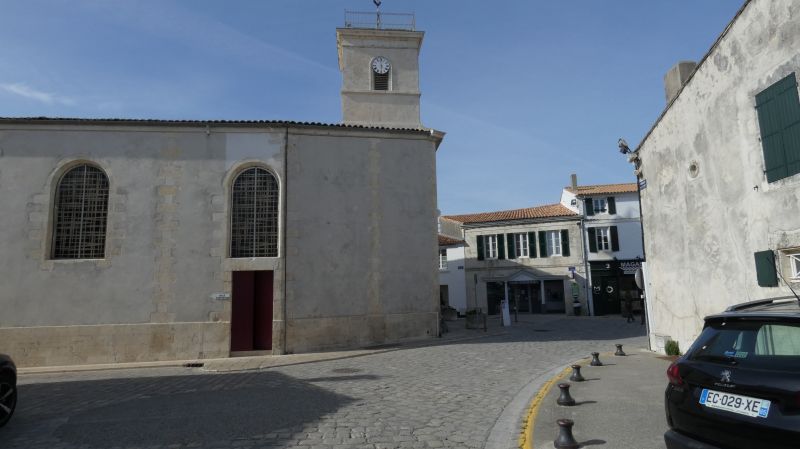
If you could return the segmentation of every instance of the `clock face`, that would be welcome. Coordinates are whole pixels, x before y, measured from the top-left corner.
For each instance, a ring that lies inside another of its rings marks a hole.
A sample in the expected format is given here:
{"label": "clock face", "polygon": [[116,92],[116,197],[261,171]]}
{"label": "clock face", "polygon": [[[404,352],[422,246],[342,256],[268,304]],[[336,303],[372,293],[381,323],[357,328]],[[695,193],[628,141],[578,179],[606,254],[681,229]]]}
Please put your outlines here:
{"label": "clock face", "polygon": [[371,65],[374,72],[378,74],[386,74],[391,69],[391,65],[388,59],[379,55],[378,57],[374,58]]}

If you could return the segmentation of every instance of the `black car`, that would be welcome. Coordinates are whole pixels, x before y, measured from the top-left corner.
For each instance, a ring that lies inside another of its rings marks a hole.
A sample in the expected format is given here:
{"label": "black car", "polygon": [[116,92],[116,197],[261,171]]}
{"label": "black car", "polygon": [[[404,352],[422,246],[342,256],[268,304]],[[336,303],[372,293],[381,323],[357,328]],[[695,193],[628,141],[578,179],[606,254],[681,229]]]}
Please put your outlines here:
{"label": "black car", "polygon": [[4,354],[0,354],[0,427],[4,426],[10,419],[15,409],[17,400],[17,390],[16,386],[17,376],[16,367],[12,359],[8,356]]}
{"label": "black car", "polygon": [[664,435],[667,449],[767,449],[800,448],[800,301],[792,299],[755,301],[730,307],[724,313],[706,317],[704,329],[688,351],[668,368],[667,375],[669,382],[665,394],[666,419],[670,428]]}

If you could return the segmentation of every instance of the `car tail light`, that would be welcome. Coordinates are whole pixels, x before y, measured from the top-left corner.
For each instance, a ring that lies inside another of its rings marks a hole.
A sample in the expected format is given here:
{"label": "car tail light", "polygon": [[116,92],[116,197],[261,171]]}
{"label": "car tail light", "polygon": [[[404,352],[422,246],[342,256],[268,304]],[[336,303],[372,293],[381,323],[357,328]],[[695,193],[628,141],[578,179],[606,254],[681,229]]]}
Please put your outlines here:
{"label": "car tail light", "polygon": [[678,364],[674,361],[668,368],[666,373],[670,383],[677,386],[683,386],[684,382],[680,375]]}

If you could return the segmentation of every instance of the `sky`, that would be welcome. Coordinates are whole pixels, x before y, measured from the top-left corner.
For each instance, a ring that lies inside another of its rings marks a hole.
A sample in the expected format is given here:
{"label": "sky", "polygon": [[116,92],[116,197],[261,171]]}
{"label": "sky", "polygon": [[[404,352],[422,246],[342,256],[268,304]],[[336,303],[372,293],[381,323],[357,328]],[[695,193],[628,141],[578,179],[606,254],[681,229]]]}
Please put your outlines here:
{"label": "sky", "polygon": [[[581,185],[635,182],[631,167],[617,149],[617,139],[623,136],[634,149],[665,107],[663,76],[676,61],[701,59],[742,4],[742,0],[513,0],[502,1],[450,0],[382,0],[382,12],[415,12],[417,29],[426,32],[420,57],[421,116],[424,125],[447,133],[437,153],[438,206],[443,215],[522,208],[557,203],[573,172]],[[345,10],[375,11],[372,0],[128,0],[3,0],[0,27],[0,117],[30,116],[111,118],[287,120],[335,123],[341,122],[341,75],[338,68],[335,28],[343,25]]]}

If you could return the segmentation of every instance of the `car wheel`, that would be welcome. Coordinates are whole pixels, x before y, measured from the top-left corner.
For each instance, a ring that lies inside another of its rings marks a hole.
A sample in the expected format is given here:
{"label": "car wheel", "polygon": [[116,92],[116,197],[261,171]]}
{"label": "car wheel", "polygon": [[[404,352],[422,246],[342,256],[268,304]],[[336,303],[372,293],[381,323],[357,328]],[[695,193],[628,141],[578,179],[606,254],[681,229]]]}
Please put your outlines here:
{"label": "car wheel", "polygon": [[12,377],[8,375],[4,375],[0,374],[0,427],[4,426],[10,419],[15,409],[17,400],[17,389]]}

